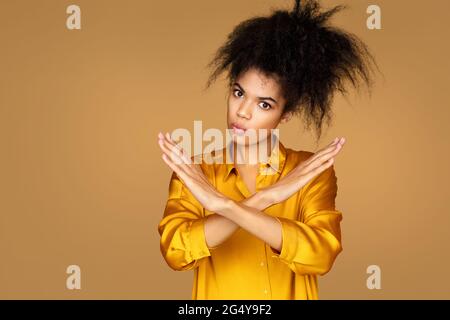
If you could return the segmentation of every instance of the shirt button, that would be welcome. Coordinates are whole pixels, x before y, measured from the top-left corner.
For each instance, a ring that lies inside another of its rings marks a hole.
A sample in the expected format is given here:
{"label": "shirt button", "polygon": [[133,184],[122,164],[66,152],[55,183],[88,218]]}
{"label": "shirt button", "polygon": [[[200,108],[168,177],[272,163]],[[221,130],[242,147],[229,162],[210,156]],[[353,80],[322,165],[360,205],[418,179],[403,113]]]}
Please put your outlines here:
{"label": "shirt button", "polygon": [[266,295],[268,293],[267,289],[265,289],[264,292]]}
{"label": "shirt button", "polygon": [[264,266],[264,262],[261,262],[260,265],[262,268]]}

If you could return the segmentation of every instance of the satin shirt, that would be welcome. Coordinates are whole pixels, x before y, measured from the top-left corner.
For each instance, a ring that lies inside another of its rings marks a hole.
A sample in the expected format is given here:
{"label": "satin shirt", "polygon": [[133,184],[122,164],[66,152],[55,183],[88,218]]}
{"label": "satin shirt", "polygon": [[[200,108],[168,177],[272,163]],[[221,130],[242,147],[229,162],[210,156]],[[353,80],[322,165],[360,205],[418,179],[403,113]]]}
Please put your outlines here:
{"label": "satin shirt", "polygon": [[[221,244],[213,248],[208,247],[205,238],[204,227],[207,216],[217,213],[207,211],[196,199],[173,171],[169,184],[168,197],[162,219],[158,226],[161,253],[167,264],[174,270],[180,271],[193,270],[194,274],[192,293],[192,299],[277,299],[314,300],[318,299],[318,276],[329,272],[342,248],[340,223],[342,219],[342,213],[334,207],[337,190],[337,180],[333,165],[312,179],[288,199],[262,211],[278,219],[282,227],[282,247],[279,253],[264,242],[244,229],[240,228]],[[234,164],[225,162],[222,154],[218,157],[213,150],[209,164],[204,162],[200,164],[203,172],[212,184],[222,193],[237,202],[241,201],[251,195]],[[273,152],[266,162],[259,164],[260,173],[256,179],[256,192],[275,183],[314,153],[306,151],[298,151],[287,148],[279,141],[278,152]]]}

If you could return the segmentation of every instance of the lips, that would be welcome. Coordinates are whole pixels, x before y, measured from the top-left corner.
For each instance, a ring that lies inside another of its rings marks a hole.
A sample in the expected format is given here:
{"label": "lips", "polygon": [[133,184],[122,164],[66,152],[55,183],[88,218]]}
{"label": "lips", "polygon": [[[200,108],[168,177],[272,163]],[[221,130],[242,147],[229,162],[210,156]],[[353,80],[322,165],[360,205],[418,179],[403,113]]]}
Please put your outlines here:
{"label": "lips", "polygon": [[234,123],[232,123],[232,127],[236,129],[244,131],[248,129],[246,129]]}

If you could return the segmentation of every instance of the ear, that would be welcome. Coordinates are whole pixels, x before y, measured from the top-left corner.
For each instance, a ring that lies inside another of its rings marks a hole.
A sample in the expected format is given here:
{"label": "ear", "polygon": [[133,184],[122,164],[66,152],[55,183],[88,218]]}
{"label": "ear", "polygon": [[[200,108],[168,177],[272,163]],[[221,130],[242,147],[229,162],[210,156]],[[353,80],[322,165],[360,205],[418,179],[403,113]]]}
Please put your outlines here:
{"label": "ear", "polygon": [[281,124],[286,123],[291,120],[292,116],[293,116],[292,112],[287,112],[287,113],[283,115],[280,121]]}

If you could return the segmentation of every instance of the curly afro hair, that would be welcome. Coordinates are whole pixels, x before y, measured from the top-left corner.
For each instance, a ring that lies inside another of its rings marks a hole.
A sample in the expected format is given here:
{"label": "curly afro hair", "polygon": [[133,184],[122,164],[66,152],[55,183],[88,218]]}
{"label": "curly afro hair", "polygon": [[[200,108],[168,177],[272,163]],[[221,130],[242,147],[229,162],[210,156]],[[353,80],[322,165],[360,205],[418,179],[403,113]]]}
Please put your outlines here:
{"label": "curly afro hair", "polygon": [[217,50],[213,59],[206,67],[214,67],[206,85],[206,90],[223,71],[227,70],[228,85],[231,86],[241,73],[251,68],[255,68],[279,81],[286,103],[282,113],[305,114],[307,129],[314,122],[318,141],[322,133],[322,124],[325,117],[329,127],[332,112],[330,108],[334,94],[338,90],[345,96],[347,92],[344,82],[349,81],[357,90],[361,82],[366,84],[370,92],[373,84],[372,75],[372,62],[376,67],[376,61],[366,46],[357,36],[327,24],[328,18],[347,6],[339,5],[322,13],[319,3],[314,0],[305,0],[301,5],[300,0],[296,0],[292,11],[274,10],[270,16],[257,16],[239,23],[229,35],[226,43]]}

